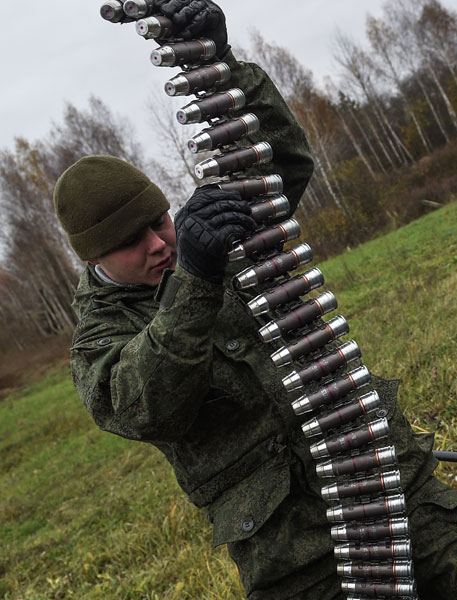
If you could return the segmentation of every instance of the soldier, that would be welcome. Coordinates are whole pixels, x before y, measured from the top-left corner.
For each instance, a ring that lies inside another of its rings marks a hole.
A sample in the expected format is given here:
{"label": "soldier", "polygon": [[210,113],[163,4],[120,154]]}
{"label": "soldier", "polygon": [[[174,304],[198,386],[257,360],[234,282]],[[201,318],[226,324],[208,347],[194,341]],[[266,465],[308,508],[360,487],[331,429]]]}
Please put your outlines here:
{"label": "soldier", "polygon": [[[237,565],[249,600],[342,600],[325,504],[306,438],[269,356],[271,351],[258,338],[259,322],[247,315],[243,303],[259,293],[258,287],[251,293],[236,291],[231,278],[244,267],[226,265],[228,242],[251,233],[255,227],[248,204],[236,194],[209,185],[197,190],[173,222],[168,214],[169,204],[159,188],[133,166],[110,156],[85,156],[61,175],[55,188],[54,203],[59,218],[77,255],[87,263],[73,303],[80,320],[75,332],[71,352],[73,381],[86,407],[100,428],[132,440],[155,444],[172,464],[180,486],[196,506],[205,507],[214,530],[214,545],[226,544]],[[375,378],[375,386],[383,400],[395,443],[408,503],[417,579],[422,600],[454,600],[457,587],[457,493],[432,477],[436,462],[431,453],[433,437],[414,434],[396,404],[397,383]],[[262,133],[251,136],[250,142],[269,141],[274,149],[274,162],[264,171],[281,174],[293,213],[309,181],[313,165],[304,133],[267,75],[256,65],[236,61],[228,46],[223,12],[208,0],[158,0],[160,11],[172,18],[184,38],[207,37],[216,40],[218,57],[228,63],[232,71],[231,86],[244,89],[250,109],[261,119]]]}

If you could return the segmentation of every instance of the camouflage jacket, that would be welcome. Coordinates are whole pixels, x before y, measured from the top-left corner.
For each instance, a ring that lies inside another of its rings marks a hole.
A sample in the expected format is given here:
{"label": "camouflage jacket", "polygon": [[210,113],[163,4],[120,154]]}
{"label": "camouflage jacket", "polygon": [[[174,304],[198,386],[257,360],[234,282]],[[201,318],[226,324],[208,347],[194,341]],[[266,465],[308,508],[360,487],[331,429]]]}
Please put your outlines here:
{"label": "camouflage jacket", "polygon": [[[246,266],[236,263],[229,268],[223,285],[215,285],[195,277],[178,266],[175,272],[166,272],[158,289],[145,286],[117,286],[101,282],[90,265],[85,269],[73,304],[80,320],[75,332],[71,353],[71,366],[75,385],[86,407],[100,428],[129,439],[152,443],[163,452],[174,468],[179,484],[197,506],[208,506],[216,544],[247,538],[255,533],[289,493],[291,465],[298,461],[305,466],[306,482],[316,509],[325,521],[325,511],[309,450],[309,444],[301,433],[300,424],[291,407],[292,394],[286,394],[280,380],[286,373],[278,372],[269,357],[273,349],[259,340],[258,327],[272,317],[256,320],[247,314],[243,303],[259,293],[259,289],[241,293],[232,286],[232,276]],[[264,72],[257,66],[237,62],[228,57],[234,74],[230,85],[244,89],[250,110],[259,116],[263,130],[250,141],[270,141],[275,153],[274,161],[264,172],[280,173],[285,183],[285,192],[294,210],[313,171],[305,134]],[[431,443],[422,441],[406,467],[407,484],[414,481],[419,473],[425,479],[434,467],[422,468]],[[378,381],[392,419],[395,412],[396,385]],[[407,455],[413,443],[410,430],[397,449],[400,455]]]}

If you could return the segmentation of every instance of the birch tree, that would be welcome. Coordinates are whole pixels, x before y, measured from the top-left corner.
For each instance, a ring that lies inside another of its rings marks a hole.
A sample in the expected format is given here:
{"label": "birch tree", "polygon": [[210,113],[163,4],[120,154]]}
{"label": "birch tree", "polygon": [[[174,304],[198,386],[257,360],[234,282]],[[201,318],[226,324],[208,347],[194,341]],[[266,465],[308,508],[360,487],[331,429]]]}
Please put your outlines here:
{"label": "birch tree", "polygon": [[414,124],[424,149],[428,155],[431,151],[431,146],[407,95],[404,90],[403,83],[402,63],[396,60],[396,56],[393,50],[395,43],[395,32],[386,23],[372,17],[368,17],[367,24],[367,33],[376,57],[377,57],[380,72],[386,79],[394,84],[397,92],[403,102],[406,111]]}
{"label": "birch tree", "polygon": [[341,66],[343,71],[341,78],[345,82],[342,92],[347,86],[349,94],[365,103],[375,123],[373,123],[368,112],[366,113],[367,125],[379,150],[390,167],[405,165],[413,161],[413,157],[408,151],[397,133],[392,126],[373,81],[375,73],[375,69],[370,57],[347,37],[340,33],[335,37],[335,50],[334,54],[336,62]]}
{"label": "birch tree", "polygon": [[422,14],[414,29],[417,46],[421,54],[422,59],[443,100],[450,119],[455,129],[457,130],[457,114],[436,72],[436,62],[441,62],[457,86],[457,13],[448,11],[437,0],[430,0],[423,4]]}

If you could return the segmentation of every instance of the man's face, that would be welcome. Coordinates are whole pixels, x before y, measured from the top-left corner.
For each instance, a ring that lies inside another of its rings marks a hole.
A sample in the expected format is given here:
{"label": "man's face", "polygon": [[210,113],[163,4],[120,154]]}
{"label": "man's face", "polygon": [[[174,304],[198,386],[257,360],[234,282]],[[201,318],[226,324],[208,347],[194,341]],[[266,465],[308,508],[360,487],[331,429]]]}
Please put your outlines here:
{"label": "man's face", "polygon": [[169,215],[165,213],[161,217],[138,233],[136,237],[120,248],[96,260],[89,261],[93,264],[99,264],[107,275],[116,282],[123,284],[147,284],[153,286],[158,285],[165,268],[175,268],[177,256],[176,243],[176,235],[174,225]]}

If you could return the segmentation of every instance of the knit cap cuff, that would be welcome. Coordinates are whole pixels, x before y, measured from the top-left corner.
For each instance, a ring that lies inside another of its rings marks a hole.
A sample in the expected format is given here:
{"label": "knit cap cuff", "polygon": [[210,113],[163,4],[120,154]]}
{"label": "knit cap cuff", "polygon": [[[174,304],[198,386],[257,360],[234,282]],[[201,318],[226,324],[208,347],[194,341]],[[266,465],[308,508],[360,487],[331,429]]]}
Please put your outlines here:
{"label": "knit cap cuff", "polygon": [[170,208],[169,203],[162,192],[155,184],[152,183],[126,204],[100,222],[82,232],[68,236],[71,245],[82,261],[96,259],[120,247],[145,227],[155,221]]}

